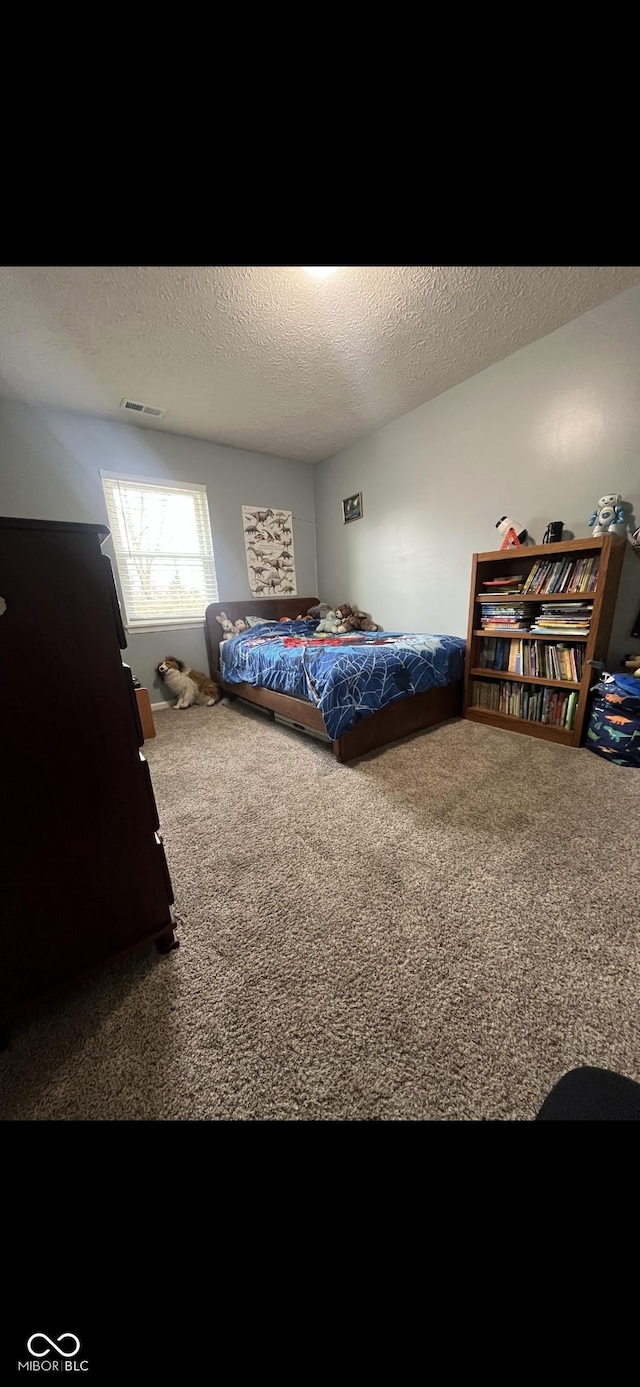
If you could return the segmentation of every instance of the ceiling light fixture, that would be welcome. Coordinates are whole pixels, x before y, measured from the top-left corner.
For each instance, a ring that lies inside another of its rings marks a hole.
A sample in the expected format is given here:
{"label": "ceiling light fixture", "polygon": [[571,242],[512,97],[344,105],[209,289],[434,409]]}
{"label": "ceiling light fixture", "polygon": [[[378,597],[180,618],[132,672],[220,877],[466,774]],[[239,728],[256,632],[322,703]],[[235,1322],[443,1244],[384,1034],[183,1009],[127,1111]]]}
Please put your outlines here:
{"label": "ceiling light fixture", "polygon": [[307,274],[318,279],[324,279],[336,272],[339,267],[302,267]]}

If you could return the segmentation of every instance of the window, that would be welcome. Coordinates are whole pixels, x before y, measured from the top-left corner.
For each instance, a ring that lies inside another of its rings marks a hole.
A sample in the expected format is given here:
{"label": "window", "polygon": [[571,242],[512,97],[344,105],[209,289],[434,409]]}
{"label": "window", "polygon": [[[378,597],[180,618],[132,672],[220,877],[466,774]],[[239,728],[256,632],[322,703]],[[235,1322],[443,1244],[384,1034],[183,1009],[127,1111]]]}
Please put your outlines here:
{"label": "window", "polygon": [[218,598],[206,489],[203,485],[141,480],[102,472],[102,479],[128,627],[176,625],[202,620],[207,605]]}

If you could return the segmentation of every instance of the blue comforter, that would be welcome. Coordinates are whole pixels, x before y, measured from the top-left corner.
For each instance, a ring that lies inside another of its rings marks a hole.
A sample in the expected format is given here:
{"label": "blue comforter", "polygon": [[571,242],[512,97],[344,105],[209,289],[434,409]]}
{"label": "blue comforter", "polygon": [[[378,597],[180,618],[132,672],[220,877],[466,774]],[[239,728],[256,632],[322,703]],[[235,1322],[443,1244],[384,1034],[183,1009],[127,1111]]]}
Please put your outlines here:
{"label": "blue comforter", "polygon": [[263,624],[223,642],[220,648],[221,677],[228,683],[250,683],[313,702],[322,714],[328,735],[334,740],[350,730],[357,721],[398,700],[462,678],[465,640],[449,635],[405,634],[397,632],[356,633],[332,637],[315,637],[316,622],[305,620],[276,624]]}

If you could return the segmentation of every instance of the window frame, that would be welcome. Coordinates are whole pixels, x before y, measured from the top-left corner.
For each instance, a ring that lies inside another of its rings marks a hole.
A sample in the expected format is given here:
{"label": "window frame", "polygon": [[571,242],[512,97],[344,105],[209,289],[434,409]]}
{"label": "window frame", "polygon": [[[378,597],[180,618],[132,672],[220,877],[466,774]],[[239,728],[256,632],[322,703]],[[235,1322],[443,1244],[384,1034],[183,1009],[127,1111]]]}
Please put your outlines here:
{"label": "window frame", "polygon": [[204,611],[202,618],[186,617],[137,619],[128,614],[125,596],[118,563],[118,556],[110,519],[106,491],[104,485],[104,481],[117,481],[142,486],[154,486],[169,490],[198,492],[203,495],[211,547],[211,553],[217,596],[210,601],[218,601],[219,597],[213,540],[206,484],[165,478],[158,478],[145,475],[126,474],[122,472],[100,469],[103,497],[109,529],[109,543],[113,552],[115,573],[123,612],[124,629],[132,634],[149,631],[203,629],[205,618]]}

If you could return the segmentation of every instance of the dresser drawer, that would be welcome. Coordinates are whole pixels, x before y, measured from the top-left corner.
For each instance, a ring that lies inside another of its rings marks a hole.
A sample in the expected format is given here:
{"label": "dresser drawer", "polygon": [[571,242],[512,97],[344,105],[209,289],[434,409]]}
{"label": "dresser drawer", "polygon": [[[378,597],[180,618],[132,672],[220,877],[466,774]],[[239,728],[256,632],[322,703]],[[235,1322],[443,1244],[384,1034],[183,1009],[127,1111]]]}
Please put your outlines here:
{"label": "dresser drawer", "polygon": [[144,744],[144,737],[133,682],[131,671],[129,665],[123,664],[122,666],[124,678],[127,690],[127,694],[130,706],[137,746],[140,747]]}
{"label": "dresser drawer", "polygon": [[170,876],[166,860],[162,838],[157,831],[155,837],[159,852],[161,856],[161,867],[164,877],[167,893],[167,898],[169,905],[174,905],[174,895]]}
{"label": "dresser drawer", "polygon": [[122,650],[127,648],[127,642],[122,621],[121,611],[116,589],[111,561],[107,555],[102,555],[102,559],[103,571],[105,572],[110,602],[120,648]]}
{"label": "dresser drawer", "polygon": [[144,756],[139,751],[140,769],[141,777],[143,784],[143,798],[145,807],[145,811],[148,816],[149,827],[155,832],[159,827],[159,820],[150,772],[149,766]]}

